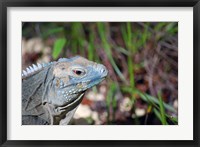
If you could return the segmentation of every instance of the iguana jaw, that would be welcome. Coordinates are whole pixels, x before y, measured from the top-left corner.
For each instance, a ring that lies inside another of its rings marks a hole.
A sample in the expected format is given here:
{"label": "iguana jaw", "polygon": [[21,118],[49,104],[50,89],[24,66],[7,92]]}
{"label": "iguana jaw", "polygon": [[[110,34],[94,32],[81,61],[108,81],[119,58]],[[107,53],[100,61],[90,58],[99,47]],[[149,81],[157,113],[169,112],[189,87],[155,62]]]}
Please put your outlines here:
{"label": "iguana jaw", "polygon": [[[61,111],[59,112],[66,110],[66,109],[71,107],[79,101],[81,100],[84,94],[84,92],[80,94],[79,94],[78,98],[73,101],[70,103],[68,103],[62,106],[57,107],[57,111]],[[78,105],[78,104],[77,103],[77,105]]]}

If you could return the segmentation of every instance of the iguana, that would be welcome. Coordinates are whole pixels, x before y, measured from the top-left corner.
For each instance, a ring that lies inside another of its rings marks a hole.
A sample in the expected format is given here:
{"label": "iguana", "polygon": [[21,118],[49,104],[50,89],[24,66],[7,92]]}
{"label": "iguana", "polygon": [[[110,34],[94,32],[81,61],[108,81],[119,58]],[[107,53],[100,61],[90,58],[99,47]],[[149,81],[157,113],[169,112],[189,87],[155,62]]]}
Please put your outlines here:
{"label": "iguana", "polygon": [[84,94],[86,90],[98,84],[105,79],[108,73],[107,69],[104,65],[95,63],[84,58],[79,56],[76,56],[72,58],[61,58],[57,61],[52,62],[44,64],[39,64],[30,66],[22,72],[22,125],[65,125],[69,123],[73,116],[78,106],[81,102]]}

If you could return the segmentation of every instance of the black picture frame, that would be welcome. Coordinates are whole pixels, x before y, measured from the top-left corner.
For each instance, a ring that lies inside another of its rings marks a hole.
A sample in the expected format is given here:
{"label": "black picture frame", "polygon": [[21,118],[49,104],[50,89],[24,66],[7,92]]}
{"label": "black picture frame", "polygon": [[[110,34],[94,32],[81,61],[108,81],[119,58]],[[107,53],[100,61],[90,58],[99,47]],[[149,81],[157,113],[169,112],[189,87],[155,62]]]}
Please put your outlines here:
{"label": "black picture frame", "polygon": [[[199,146],[200,139],[199,134],[200,130],[199,129],[200,118],[199,99],[200,95],[199,94],[199,70],[198,66],[200,65],[200,52],[198,51],[200,48],[200,4],[199,0],[28,0],[1,0],[0,5],[0,42],[0,91],[0,145],[3,146],[75,146],[137,146],[143,147],[147,146],[149,147],[162,146],[167,146],[174,147],[172,146],[188,147],[192,146],[196,147]],[[7,140],[7,73],[7,12],[7,8],[10,7],[65,7],[63,6],[74,7],[72,6],[81,7],[85,6],[90,7],[140,7],[138,6],[147,7],[193,7],[193,19],[194,17],[193,28],[194,37],[193,39],[194,47],[193,51],[194,51],[193,69],[194,75],[194,89],[193,116],[194,120],[193,129],[193,135],[194,137],[192,141],[165,140],[159,141],[155,140],[149,141],[145,140],[141,141],[125,141],[119,140],[115,141],[95,140],[88,140],[82,141],[78,140],[72,141],[54,141],[56,140],[49,141],[45,140],[43,141],[39,140],[35,141],[15,140]]]}

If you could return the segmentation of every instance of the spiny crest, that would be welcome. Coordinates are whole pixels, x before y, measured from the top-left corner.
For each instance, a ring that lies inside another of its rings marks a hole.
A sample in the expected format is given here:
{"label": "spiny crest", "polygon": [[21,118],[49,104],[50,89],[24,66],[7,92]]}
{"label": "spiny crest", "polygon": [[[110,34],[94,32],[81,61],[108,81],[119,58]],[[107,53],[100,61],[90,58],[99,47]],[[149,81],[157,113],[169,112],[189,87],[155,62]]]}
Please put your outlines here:
{"label": "spiny crest", "polygon": [[61,58],[57,61],[60,62],[68,62],[69,59],[67,58]]}
{"label": "spiny crest", "polygon": [[78,58],[80,58],[80,56],[75,56],[71,58],[61,58],[57,61],[60,62],[71,62]]}
{"label": "spiny crest", "polygon": [[[49,62],[51,63],[43,63],[41,64],[37,63],[37,65],[33,64],[33,65],[26,68],[26,70],[23,70],[22,74],[22,78],[24,78],[34,74],[42,70],[43,68],[48,66],[52,64],[54,62]],[[57,61],[60,62],[71,62],[80,57],[81,56],[74,56],[76,57],[68,58],[61,58]]]}
{"label": "spiny crest", "polygon": [[25,71],[24,69],[22,73],[22,78],[24,78],[34,74],[42,70],[43,68],[48,66],[52,64],[54,62],[49,62],[51,63],[41,63],[43,64],[37,63],[37,65],[33,64],[32,65],[32,66],[27,67]]}

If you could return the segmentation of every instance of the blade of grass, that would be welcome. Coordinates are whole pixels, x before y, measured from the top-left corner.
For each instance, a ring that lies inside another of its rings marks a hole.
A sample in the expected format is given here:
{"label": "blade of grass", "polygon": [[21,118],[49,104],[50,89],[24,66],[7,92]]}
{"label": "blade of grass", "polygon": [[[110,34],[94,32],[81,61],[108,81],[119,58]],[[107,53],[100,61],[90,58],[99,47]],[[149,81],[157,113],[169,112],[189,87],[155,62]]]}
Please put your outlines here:
{"label": "blade of grass", "polygon": [[161,117],[161,121],[163,125],[166,125],[167,123],[165,114],[165,110],[163,102],[161,95],[160,91],[159,93],[158,91],[159,104]]}
{"label": "blade of grass", "polygon": [[178,29],[178,23],[176,22],[172,22],[168,24],[168,26],[167,24],[165,28],[166,32],[168,32],[172,34],[173,34],[177,33]]}
{"label": "blade of grass", "polygon": [[135,84],[134,69],[134,65],[132,60],[133,58],[133,54],[135,53],[136,49],[134,45],[133,44],[133,40],[132,42],[133,38],[131,24],[132,23],[128,22],[126,24],[126,29],[125,26],[122,26],[121,33],[122,31],[122,36],[127,49],[130,54],[126,55],[128,56],[128,68],[129,76],[130,84],[131,88],[135,88]]}
{"label": "blade of grass", "polygon": [[53,56],[53,59],[59,58],[58,57],[64,47],[66,43],[66,39],[64,38],[60,38],[56,40],[54,44],[52,56]]}
{"label": "blade of grass", "polygon": [[[137,89],[133,89],[129,87],[125,86],[122,86],[121,89],[122,91],[130,93],[134,92],[134,93],[139,95],[142,99],[143,100],[147,102],[151,102],[157,104],[158,106],[159,102],[158,98],[157,98],[145,93],[143,93]],[[172,112],[177,113],[177,111],[170,105],[164,102],[164,104],[163,104],[166,109]]]}
{"label": "blade of grass", "polygon": [[95,35],[94,37],[94,31],[91,29],[90,28],[89,41],[88,53],[88,57],[90,61],[91,59],[93,62],[94,56],[94,49],[95,51],[94,44],[94,39]]}
{"label": "blade of grass", "polygon": [[166,117],[176,125],[178,124],[178,118],[173,116],[171,116],[167,114],[166,113]]}
{"label": "blade of grass", "polygon": [[115,49],[119,52],[124,54],[128,56],[129,54],[130,56],[130,52],[126,50],[126,49],[122,47],[117,47],[116,45]]}
{"label": "blade of grass", "polygon": [[126,83],[127,82],[125,78],[119,69],[113,58],[112,51],[111,53],[111,48],[107,40],[108,37],[106,35],[105,25],[104,24],[99,22],[98,24],[97,22],[97,26],[100,37],[103,44],[104,49],[108,57],[108,58],[110,61],[114,69],[120,78],[120,79]]}
{"label": "blade of grass", "polygon": [[[138,93],[144,101],[148,101],[148,98],[150,102],[151,101],[154,103],[159,104],[159,100],[156,98],[147,94],[145,94],[141,92],[137,91],[136,93]],[[163,104],[165,108],[172,112],[175,112],[176,114],[176,111],[173,107],[168,104],[165,103]]]}
{"label": "blade of grass", "polygon": [[161,123],[162,121],[161,114],[159,112],[155,107],[153,110],[153,111],[156,116],[160,121]]}
{"label": "blade of grass", "polygon": [[132,42],[132,34],[131,23],[129,22],[126,23],[127,33],[127,38],[126,43],[127,41],[127,46],[130,50],[134,51],[135,48],[133,47]]}
{"label": "blade of grass", "polygon": [[107,121],[110,125],[110,108],[114,109],[112,108],[114,108],[116,103],[114,102],[113,101],[113,97],[116,89],[116,85],[113,81],[109,86],[110,88],[106,97],[106,106],[108,115],[107,116]]}
{"label": "blade of grass", "polygon": [[[167,114],[168,113],[162,113],[166,116],[164,116],[165,118],[164,119],[166,120],[166,117],[170,120],[175,124],[179,123],[178,122],[176,117],[172,117]],[[148,96],[145,96],[148,103],[149,103],[153,106],[156,107],[154,108],[160,110],[160,107],[156,106],[158,105],[151,100],[153,99],[149,99]],[[162,100],[163,105],[163,109],[164,108],[168,109],[164,106],[164,103]],[[160,103],[159,102],[159,104],[160,104]],[[169,106],[170,106],[170,105],[169,104]],[[172,106],[172,108],[173,108],[173,107]]]}
{"label": "blade of grass", "polygon": [[79,50],[83,56],[84,55],[84,51],[85,35],[83,29],[82,23],[78,22],[73,22],[72,25],[71,29],[72,39],[72,45],[73,53],[76,54],[78,53]]}
{"label": "blade of grass", "polygon": [[162,121],[162,117],[158,110],[155,108],[154,107],[153,111],[156,116],[160,121],[163,125]]}
{"label": "blade of grass", "polygon": [[156,24],[154,28],[154,30],[158,32],[161,31],[163,31],[161,30],[165,27],[163,26],[166,26],[166,22],[160,22]]}
{"label": "blade of grass", "polygon": [[44,33],[42,33],[42,38],[44,38],[48,37],[48,36],[53,34],[57,34],[64,31],[64,27],[59,27],[55,28],[52,28],[47,31],[44,31]]}
{"label": "blade of grass", "polygon": [[150,36],[149,27],[149,23],[145,23],[147,24],[144,26],[144,32],[142,33],[141,40],[141,46],[142,46],[146,45],[147,41],[148,40]]}

